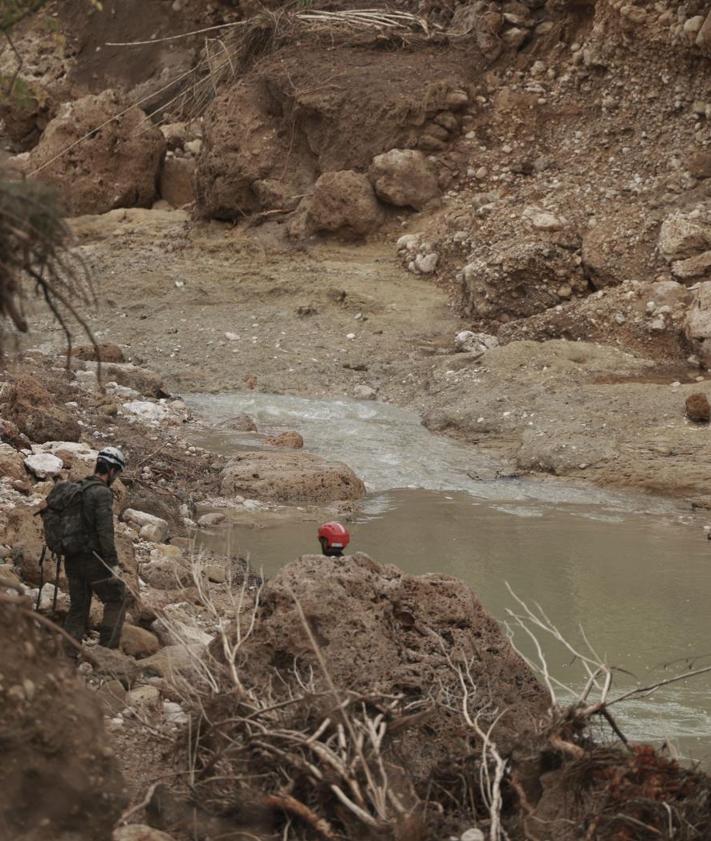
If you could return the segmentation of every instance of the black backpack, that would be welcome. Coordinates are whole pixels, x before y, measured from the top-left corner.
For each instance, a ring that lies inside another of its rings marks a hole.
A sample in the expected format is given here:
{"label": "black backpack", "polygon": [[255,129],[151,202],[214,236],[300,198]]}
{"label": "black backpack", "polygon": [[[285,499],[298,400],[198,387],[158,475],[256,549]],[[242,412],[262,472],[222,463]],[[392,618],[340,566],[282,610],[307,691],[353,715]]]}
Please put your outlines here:
{"label": "black backpack", "polygon": [[43,523],[45,542],[51,552],[57,555],[71,555],[86,551],[89,541],[83,507],[83,483],[64,481],[56,484],[46,498],[44,508],[40,513]]}

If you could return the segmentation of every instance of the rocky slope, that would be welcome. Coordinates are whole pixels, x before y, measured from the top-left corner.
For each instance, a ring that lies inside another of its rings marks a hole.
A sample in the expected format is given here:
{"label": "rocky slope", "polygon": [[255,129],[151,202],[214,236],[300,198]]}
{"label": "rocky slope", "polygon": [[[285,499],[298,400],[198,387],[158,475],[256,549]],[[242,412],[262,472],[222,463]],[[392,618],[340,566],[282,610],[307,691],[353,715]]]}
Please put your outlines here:
{"label": "rocky slope", "polygon": [[[99,701],[133,801],[115,841],[193,838],[429,837],[559,839],[704,838],[708,836],[708,779],[643,747],[598,747],[586,730],[591,711],[557,709],[466,587],[442,576],[412,577],[360,555],[341,564],[307,555],[264,586],[239,557],[195,556],[191,537],[220,523],[223,508],[269,511],[294,503],[329,512],[348,510],[365,492],[352,470],[300,452],[298,435],[263,437],[265,449],[226,460],[188,445],[182,432],[190,413],[172,390],[240,388],[389,400],[417,407],[430,429],[464,438],[502,459],[509,472],[543,472],[669,493],[709,506],[708,384],[711,335],[711,105],[708,101],[711,13],[703,3],[509,0],[357,10],[350,3],[289,9],[204,1],[104,2],[102,10],[73,0],[47,5],[12,33],[25,59],[17,84],[0,104],[9,172],[53,184],[73,221],[77,253],[92,271],[99,303],[88,322],[104,346],[102,391],[93,349],[75,354],[66,374],[56,353],[64,335],[34,302],[27,302],[36,348],[3,372],[0,387],[0,584],[21,602],[1,608],[5,645],[0,700],[9,710],[10,769],[70,767],[66,792],[28,823],[30,797],[15,773],[3,787],[0,823],[34,841],[47,837],[105,837],[120,816],[123,790],[110,749],[99,754]],[[35,648],[31,603],[60,621],[66,608],[65,581],[54,593],[52,564],[37,565],[42,540],[32,511],[55,479],[83,476],[104,441],[125,443],[132,468],[117,489],[116,510],[121,559],[134,595],[120,653],[103,653],[90,641],[80,680]],[[74,702],[89,742],[68,743],[35,709],[59,686],[59,722]],[[85,781],[87,762],[100,769],[108,806],[99,813],[83,799],[100,780]],[[14,55],[0,55],[0,74],[12,77]]]}

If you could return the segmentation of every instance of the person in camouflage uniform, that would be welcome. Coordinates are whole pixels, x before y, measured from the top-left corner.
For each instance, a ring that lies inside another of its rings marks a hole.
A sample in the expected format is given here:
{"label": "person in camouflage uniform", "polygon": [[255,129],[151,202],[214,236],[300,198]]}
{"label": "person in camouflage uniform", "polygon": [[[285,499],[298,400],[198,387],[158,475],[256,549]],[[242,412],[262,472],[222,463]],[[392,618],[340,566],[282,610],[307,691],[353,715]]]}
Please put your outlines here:
{"label": "person in camouflage uniform", "polygon": [[125,466],[124,456],[118,448],[109,447],[99,451],[94,474],[81,482],[83,515],[86,532],[86,545],[81,551],[65,555],[65,568],[69,584],[70,608],[65,621],[65,631],[81,642],[88,630],[92,593],[103,602],[104,608],[100,629],[99,644],[108,648],[116,648],[119,643],[125,615],[127,597],[126,586],[118,574],[118,558],[114,537],[113,512],[113,494],[110,487]]}

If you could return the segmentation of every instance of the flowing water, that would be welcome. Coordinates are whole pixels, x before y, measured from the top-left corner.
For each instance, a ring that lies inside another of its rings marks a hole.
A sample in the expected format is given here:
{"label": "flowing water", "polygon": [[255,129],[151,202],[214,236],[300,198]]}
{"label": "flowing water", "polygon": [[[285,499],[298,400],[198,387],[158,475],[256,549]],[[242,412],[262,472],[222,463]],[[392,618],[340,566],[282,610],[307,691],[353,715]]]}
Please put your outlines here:
{"label": "flowing water", "polygon": [[[190,396],[187,400],[202,424],[193,441],[225,453],[263,445],[261,437],[229,431],[219,425],[241,411],[254,416],[260,429],[296,429],[304,436],[306,449],[347,463],[365,480],[369,495],[351,524],[352,549],[364,551],[381,562],[393,562],[411,573],[444,572],[470,583],[490,612],[502,621],[510,620],[507,610],[520,610],[507,585],[531,607],[538,603],[565,637],[581,650],[585,645],[580,629],[605,661],[620,669],[614,680],[618,690],[663,680],[682,671],[711,664],[711,641],[708,636],[711,595],[711,549],[699,521],[682,505],[658,499],[612,492],[556,480],[497,478],[496,464],[478,454],[476,448],[427,433],[414,413],[377,403],[308,400],[295,397],[240,393]],[[711,673],[655,691],[654,695],[622,704],[617,714],[630,739],[671,740],[683,754],[711,765]],[[300,554],[318,551],[313,516],[278,519],[263,528],[237,527],[210,535],[213,543],[229,539],[268,575]],[[585,681],[571,655],[551,638],[538,634],[552,673],[561,681],[578,689]],[[527,654],[534,655],[530,641],[519,632],[515,640]]]}

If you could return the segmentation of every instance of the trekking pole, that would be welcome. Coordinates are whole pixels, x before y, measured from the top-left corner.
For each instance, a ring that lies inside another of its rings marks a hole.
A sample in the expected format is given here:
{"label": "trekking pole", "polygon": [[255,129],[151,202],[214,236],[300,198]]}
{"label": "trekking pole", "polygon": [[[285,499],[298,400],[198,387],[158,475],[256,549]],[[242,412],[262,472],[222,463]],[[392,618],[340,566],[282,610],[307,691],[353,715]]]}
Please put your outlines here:
{"label": "trekking pole", "polygon": [[47,549],[46,543],[42,549],[39,561],[40,573],[40,578],[39,589],[35,608],[38,612],[40,607],[42,589],[44,584],[44,567],[43,565]]}
{"label": "trekking pole", "polygon": [[56,570],[54,587],[53,602],[52,608],[53,612],[56,612],[59,578],[60,574],[60,570],[62,559],[61,554],[56,554]]}

